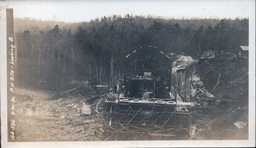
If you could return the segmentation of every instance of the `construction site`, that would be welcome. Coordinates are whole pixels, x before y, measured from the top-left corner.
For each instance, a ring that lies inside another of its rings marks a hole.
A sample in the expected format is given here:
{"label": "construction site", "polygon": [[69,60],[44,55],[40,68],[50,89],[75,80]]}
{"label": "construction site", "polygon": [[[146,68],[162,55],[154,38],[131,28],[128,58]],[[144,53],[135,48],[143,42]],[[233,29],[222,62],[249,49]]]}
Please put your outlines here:
{"label": "construction site", "polygon": [[17,88],[17,102],[17,141],[103,141],[114,141],[119,140],[123,141],[138,140],[213,140],[248,139],[248,58],[229,53],[220,54],[210,50],[203,53],[197,59],[193,59],[191,56],[173,53],[165,53],[160,49],[155,46],[148,45],[138,47],[132,52],[124,57],[125,61],[123,77],[112,77],[108,84],[100,85],[92,85],[90,81],[76,81],[70,82],[70,88],[60,92],[46,91],[28,88]]}

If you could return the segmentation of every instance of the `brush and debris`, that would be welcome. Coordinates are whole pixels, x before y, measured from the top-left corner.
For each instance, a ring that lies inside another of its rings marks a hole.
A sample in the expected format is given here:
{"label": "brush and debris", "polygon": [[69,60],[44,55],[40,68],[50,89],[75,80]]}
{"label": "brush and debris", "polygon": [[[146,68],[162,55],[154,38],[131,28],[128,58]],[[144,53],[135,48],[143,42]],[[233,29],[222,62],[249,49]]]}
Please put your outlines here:
{"label": "brush and debris", "polygon": [[[248,60],[244,58],[232,58],[220,56],[216,53],[211,52],[203,54],[200,60],[196,60],[189,56],[177,56],[172,71],[176,73],[183,70],[188,66],[195,65],[195,70],[192,70],[190,91],[191,101],[196,101],[196,106],[190,109],[191,116],[191,127],[189,131],[191,137],[186,139],[210,140],[211,139],[248,139]],[[81,82],[75,81],[72,87],[59,91],[45,91],[29,88],[16,88],[16,137],[17,141],[100,141],[104,132],[103,121],[104,120],[103,113],[104,99],[109,98],[115,100],[119,96],[111,92],[106,94],[104,89],[96,90],[87,82]],[[177,94],[178,102],[185,96],[181,94]],[[174,94],[170,98],[175,99]]]}

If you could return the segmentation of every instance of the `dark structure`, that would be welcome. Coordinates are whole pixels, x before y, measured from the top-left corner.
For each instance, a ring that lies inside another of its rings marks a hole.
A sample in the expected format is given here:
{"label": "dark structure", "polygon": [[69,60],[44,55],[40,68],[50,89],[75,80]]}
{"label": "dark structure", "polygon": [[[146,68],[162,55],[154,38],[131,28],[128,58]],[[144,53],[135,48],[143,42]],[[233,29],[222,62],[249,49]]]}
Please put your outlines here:
{"label": "dark structure", "polygon": [[159,98],[170,100],[170,96],[168,92],[170,91],[170,87],[171,65],[171,58],[163,53],[163,52],[158,50],[155,46],[142,47],[142,45],[139,49],[135,50],[130,54],[126,56],[125,73],[124,81],[127,88],[124,93],[124,97],[134,98],[151,99],[156,98],[161,99]]}
{"label": "dark structure", "polygon": [[248,58],[249,46],[239,46],[237,49],[238,57],[241,57]]}
{"label": "dark structure", "polygon": [[[190,84],[190,80],[191,71],[186,68],[178,71],[172,72],[172,65],[173,59],[160,50],[153,46],[142,46],[126,56],[125,71],[125,76],[117,82],[114,88],[114,92],[109,94],[105,101],[105,113],[104,117],[105,133],[103,140],[162,140],[179,139],[181,135],[189,135],[190,119],[190,115],[187,106],[191,106],[189,90]],[[181,78],[185,75],[185,79]]]}

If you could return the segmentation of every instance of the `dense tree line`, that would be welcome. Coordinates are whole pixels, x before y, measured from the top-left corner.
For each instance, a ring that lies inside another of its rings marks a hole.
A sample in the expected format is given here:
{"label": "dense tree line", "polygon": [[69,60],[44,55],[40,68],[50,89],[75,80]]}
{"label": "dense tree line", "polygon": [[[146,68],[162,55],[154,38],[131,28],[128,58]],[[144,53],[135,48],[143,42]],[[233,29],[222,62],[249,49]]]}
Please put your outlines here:
{"label": "dense tree line", "polygon": [[[41,27],[37,20],[30,27],[24,28],[19,27],[22,23],[29,24],[29,20],[16,20],[17,27],[16,33],[18,52],[18,65],[19,71],[18,78],[20,83],[35,86],[44,83],[52,86],[56,85],[56,87],[64,85],[69,81],[74,80],[89,79],[96,84],[106,84],[110,81],[111,75],[118,77],[123,75],[124,67],[124,62],[125,56],[141,45],[152,45],[167,53],[181,53],[190,55],[196,58],[204,51],[210,49],[220,53],[220,51],[233,52],[239,45],[248,45],[248,19],[235,19],[237,20],[225,19],[220,20],[204,19],[180,20],[149,17],[135,16],[126,15],[125,17],[115,16],[98,18],[89,22],[70,24],[61,23],[62,28],[57,24],[51,28],[45,25]],[[112,64],[114,70],[111,74],[110,68]]]}

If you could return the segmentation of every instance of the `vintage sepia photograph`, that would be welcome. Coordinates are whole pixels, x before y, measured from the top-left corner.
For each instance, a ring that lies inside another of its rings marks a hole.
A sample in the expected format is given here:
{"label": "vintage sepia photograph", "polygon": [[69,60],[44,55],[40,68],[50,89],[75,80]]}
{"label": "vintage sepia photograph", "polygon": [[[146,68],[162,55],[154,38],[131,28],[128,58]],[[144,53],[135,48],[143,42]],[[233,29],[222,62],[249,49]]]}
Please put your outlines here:
{"label": "vintage sepia photograph", "polygon": [[1,1],[1,34],[1,143],[14,147],[20,144],[24,147],[35,146],[32,142],[42,147],[49,142],[53,148],[55,143],[69,142],[65,146],[73,142],[77,145],[90,146],[116,147],[175,146],[255,146],[255,21],[255,2],[251,0],[242,0],[206,1],[198,0],[188,1],[184,0],[178,1],[89,1]]}

